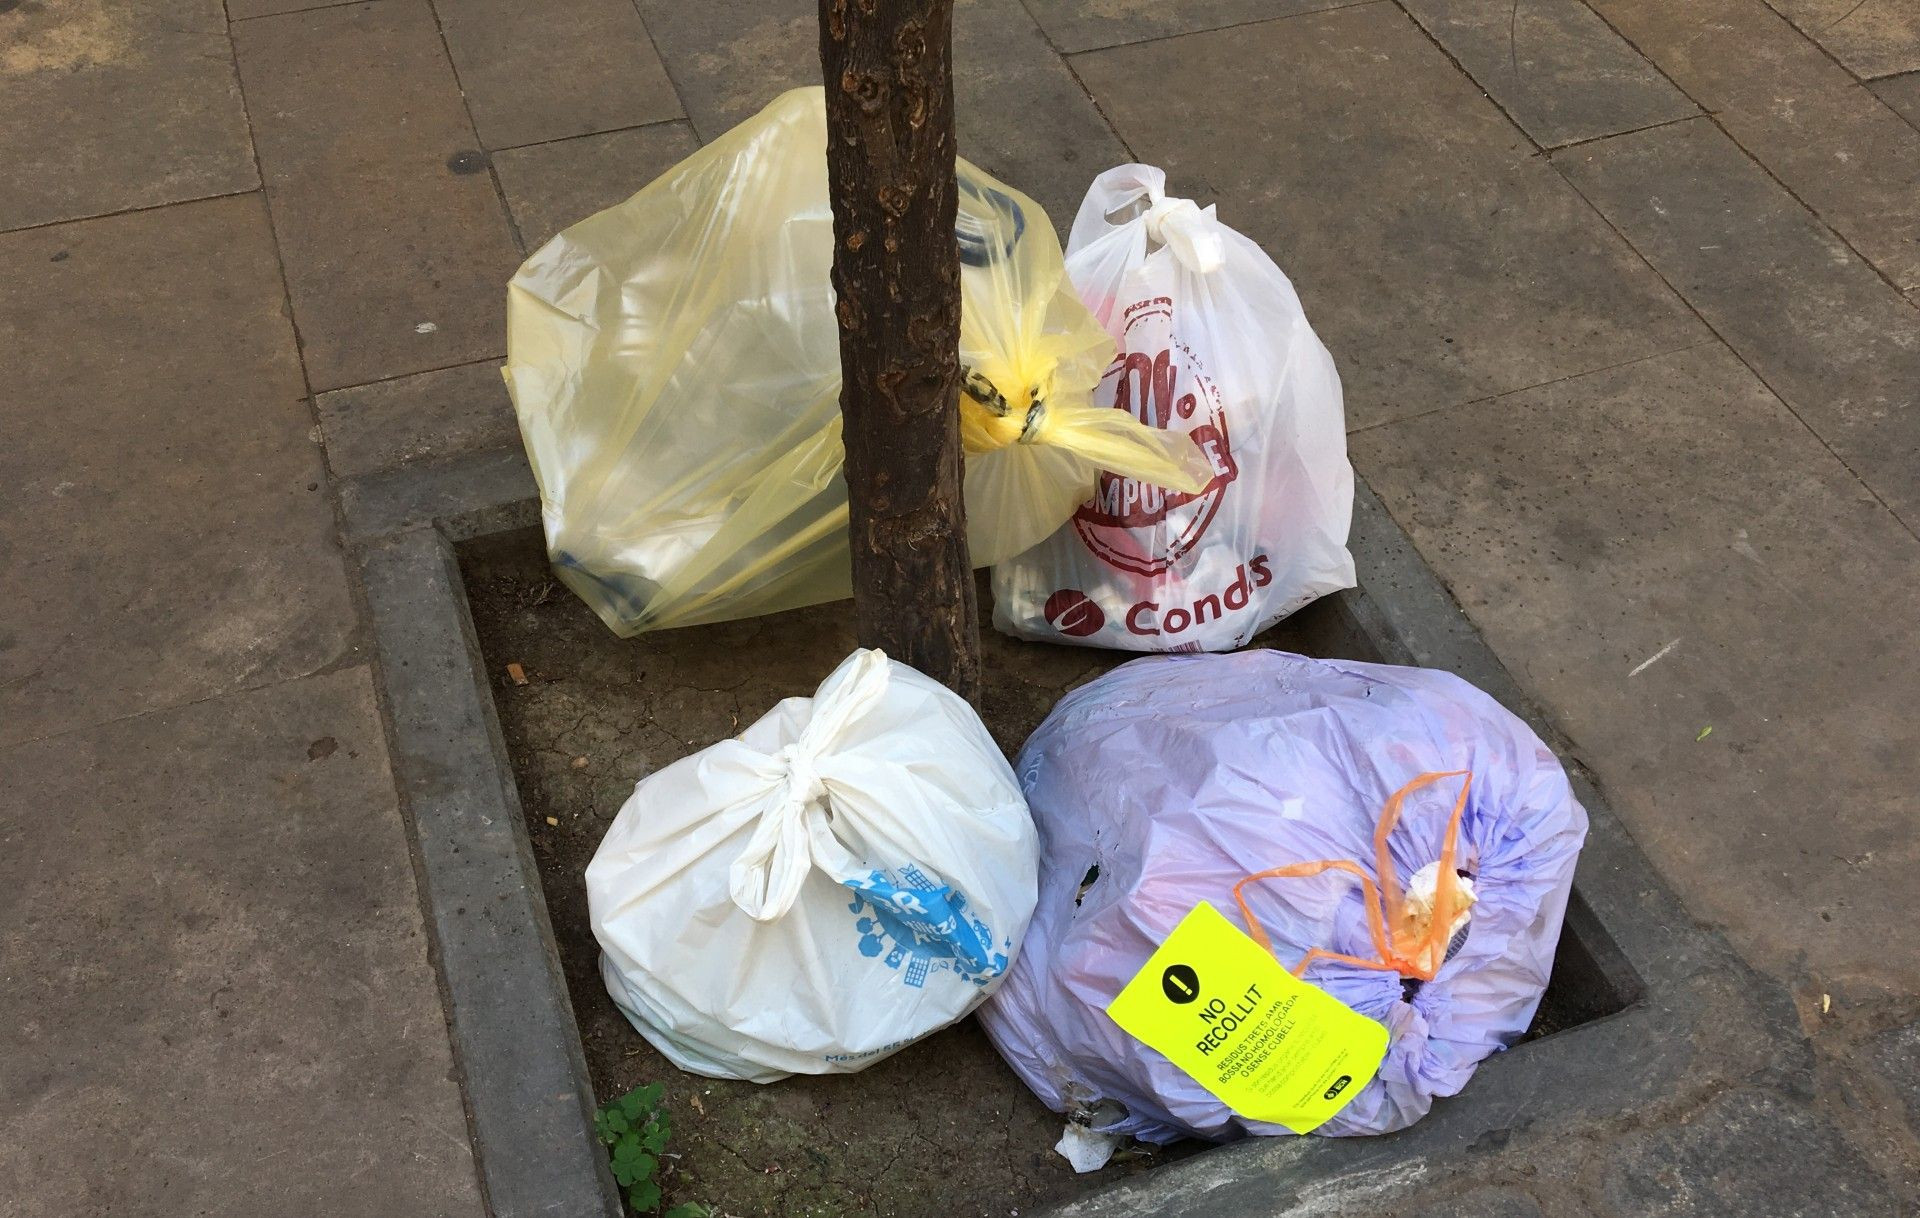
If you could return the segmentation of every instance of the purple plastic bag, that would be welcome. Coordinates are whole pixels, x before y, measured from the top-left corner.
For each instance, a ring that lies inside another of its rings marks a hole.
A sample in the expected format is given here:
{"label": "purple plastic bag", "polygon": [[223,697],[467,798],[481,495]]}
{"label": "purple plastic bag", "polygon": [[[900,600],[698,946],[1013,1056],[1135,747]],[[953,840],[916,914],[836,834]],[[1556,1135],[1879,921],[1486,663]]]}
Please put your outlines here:
{"label": "purple plastic bag", "polygon": [[[1233,890],[1256,872],[1324,859],[1353,859],[1376,881],[1374,830],[1390,797],[1423,775],[1465,770],[1467,794],[1456,838],[1456,871],[1470,877],[1474,900],[1432,980],[1412,985],[1398,972],[1315,958],[1304,977],[1390,1030],[1390,1045],[1377,1076],[1316,1133],[1346,1135],[1390,1132],[1419,1120],[1435,1097],[1457,1094],[1481,1061],[1525,1032],[1546,985],[1587,821],[1556,758],[1526,725],[1477,689],[1446,672],[1255,652],[1154,657],[1131,662],[1064,698],[1026,744],[1016,768],[1042,838],[1040,902],[1013,969],[980,1018],[1002,1055],[1046,1104],[1106,1131],[1163,1143],[1189,1134],[1215,1139],[1290,1131],[1240,1117],[1162,1055],[1122,1031],[1105,1008],[1185,915],[1205,900],[1243,930],[1252,930]],[[1378,957],[1358,879],[1335,869],[1316,876],[1257,879],[1242,891],[1281,964],[1291,969],[1315,948],[1367,959]],[[1432,779],[1408,795],[1387,844],[1400,887],[1439,861],[1463,778]]]}

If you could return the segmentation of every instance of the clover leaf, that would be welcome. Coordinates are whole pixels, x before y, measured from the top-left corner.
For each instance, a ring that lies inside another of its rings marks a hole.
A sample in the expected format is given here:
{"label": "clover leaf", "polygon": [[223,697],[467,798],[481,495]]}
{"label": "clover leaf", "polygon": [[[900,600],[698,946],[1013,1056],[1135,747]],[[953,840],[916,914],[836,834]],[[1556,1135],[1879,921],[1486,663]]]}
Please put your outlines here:
{"label": "clover leaf", "polygon": [[[661,1205],[661,1159],[671,1135],[671,1119],[662,1105],[664,1086],[656,1082],[633,1090],[596,1110],[594,1121],[596,1136],[608,1146],[611,1171],[633,1209],[642,1213],[655,1213]],[[669,1208],[661,1218],[713,1218],[713,1210],[699,1203],[683,1202]]]}

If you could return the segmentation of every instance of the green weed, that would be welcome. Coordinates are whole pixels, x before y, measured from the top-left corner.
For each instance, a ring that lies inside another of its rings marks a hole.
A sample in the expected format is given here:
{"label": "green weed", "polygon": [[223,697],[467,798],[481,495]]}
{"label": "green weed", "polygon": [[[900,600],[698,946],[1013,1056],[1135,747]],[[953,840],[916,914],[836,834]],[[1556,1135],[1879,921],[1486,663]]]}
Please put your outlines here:
{"label": "green weed", "polygon": [[[596,1110],[595,1127],[599,1138],[609,1149],[612,1170],[632,1209],[643,1214],[652,1214],[661,1206],[661,1158],[670,1137],[669,1115],[661,1105],[663,1087],[656,1082],[633,1090]],[[666,1210],[662,1218],[712,1218],[712,1210],[697,1203],[680,1203]]]}

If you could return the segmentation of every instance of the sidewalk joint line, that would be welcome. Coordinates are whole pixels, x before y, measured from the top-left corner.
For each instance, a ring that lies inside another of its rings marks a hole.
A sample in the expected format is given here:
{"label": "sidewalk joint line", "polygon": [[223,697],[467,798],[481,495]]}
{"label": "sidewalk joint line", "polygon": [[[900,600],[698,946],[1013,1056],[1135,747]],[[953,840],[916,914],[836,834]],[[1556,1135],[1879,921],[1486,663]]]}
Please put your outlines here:
{"label": "sidewalk joint line", "polygon": [[[1212,26],[1133,38],[1068,52],[1055,46],[1056,53],[1065,58],[1087,55],[1260,25],[1271,24],[1318,14],[1323,14],[1382,3],[1391,3],[1391,0],[1330,0],[1318,7],[1270,16],[1264,16]],[[1050,34],[1047,41],[1052,45]]]}
{"label": "sidewalk joint line", "polygon": [[316,396],[324,396],[389,384],[414,377],[430,375],[483,365],[500,364],[506,356],[502,354],[460,361],[453,364],[394,374],[352,384],[317,390]]}
{"label": "sidewalk joint line", "polygon": [[1031,0],[1019,0],[1019,4],[1043,42],[1054,55],[1092,107],[1105,127],[1124,151],[1131,162],[1137,163],[1140,159],[1129,140],[1119,130],[1117,125],[1088,85],[1072,61],[1072,57],[1059,46],[1051,33],[1033,10]]}
{"label": "sidewalk joint line", "polygon": [[1480,81],[1406,6],[1403,0],[1392,0],[1392,5],[1447,61],[1466,82],[1487,101],[1506,119],[1523,141],[1533,149],[1531,156],[1538,157],[1548,149],[1528,132],[1515,115]]}
{"label": "sidewalk joint line", "polygon": [[[264,182],[243,190],[229,191],[119,209],[110,211],[37,222],[12,228],[0,229],[0,236],[37,231],[62,225],[83,223],[151,212],[166,208],[240,197],[251,194],[264,193]],[[249,143],[251,146],[251,131],[249,127]],[[256,175],[259,173],[256,159]]]}
{"label": "sidewalk joint line", "polygon": [[675,117],[574,134],[485,150],[489,156],[505,153],[594,138],[599,136],[641,131],[680,124],[686,124],[691,132],[691,124],[688,118],[683,114]]}
{"label": "sidewalk joint line", "polygon": [[639,0],[628,0],[647,36],[648,44],[668,81],[684,118],[692,132],[698,146],[704,146],[713,137],[702,131],[699,125],[694,121],[685,90],[676,78],[671,61],[660,49],[658,38],[653,32]]}
{"label": "sidewalk joint line", "polygon": [[296,8],[273,12],[257,13],[235,18],[228,14],[228,25],[265,20],[278,17],[285,17],[337,8],[353,7],[362,4],[380,3],[380,0],[332,0],[331,3],[311,4]]}
{"label": "sidewalk joint line", "polygon": [[1880,105],[1893,112],[1895,116],[1920,132],[1920,110],[1909,116],[1893,106],[1871,85],[1913,78],[1920,84],[1920,69],[1909,71],[1902,71],[1879,76],[1862,82],[1862,86]]}
{"label": "sidewalk joint line", "polygon": [[473,136],[473,148],[483,151],[489,181],[512,242],[524,260],[528,252],[525,240],[514,217],[491,155],[482,142],[469,98],[455,57],[446,36],[443,22],[439,15],[436,0],[426,0],[426,6],[448,67],[461,101],[462,110],[467,116],[469,129]]}
{"label": "sidewalk joint line", "polygon": [[[1702,117],[1711,117],[1703,111],[1696,112],[1638,127],[1586,137],[1564,143],[1545,147],[1544,152],[1549,156],[1621,136],[1634,135],[1692,121]],[[1688,97],[1689,104],[1698,104]]]}
{"label": "sidewalk joint line", "polygon": [[[1789,17],[1779,9],[1773,0],[1760,0],[1764,7],[1797,34],[1810,43],[1826,58],[1857,83],[1864,83],[1867,78],[1862,76],[1846,65],[1830,50],[1816,38],[1802,29]],[[1823,33],[1839,23],[1837,21],[1821,28]],[[1854,12],[1865,5],[1865,0],[1854,6]]]}

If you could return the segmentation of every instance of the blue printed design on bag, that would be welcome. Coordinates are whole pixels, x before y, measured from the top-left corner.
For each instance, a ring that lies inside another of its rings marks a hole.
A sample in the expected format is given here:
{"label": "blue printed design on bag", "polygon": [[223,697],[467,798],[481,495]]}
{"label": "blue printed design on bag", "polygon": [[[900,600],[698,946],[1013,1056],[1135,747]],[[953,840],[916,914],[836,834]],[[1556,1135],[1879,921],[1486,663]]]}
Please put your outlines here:
{"label": "blue printed design on bag", "polygon": [[967,897],[950,886],[938,885],[911,863],[895,873],[877,870],[841,882],[857,893],[848,909],[857,915],[858,950],[865,957],[883,957],[889,968],[904,969],[902,979],[909,987],[922,988],[931,972],[949,970],[981,987],[1004,972],[1009,962],[1010,939],[995,951],[992,932],[985,922],[966,913]]}

